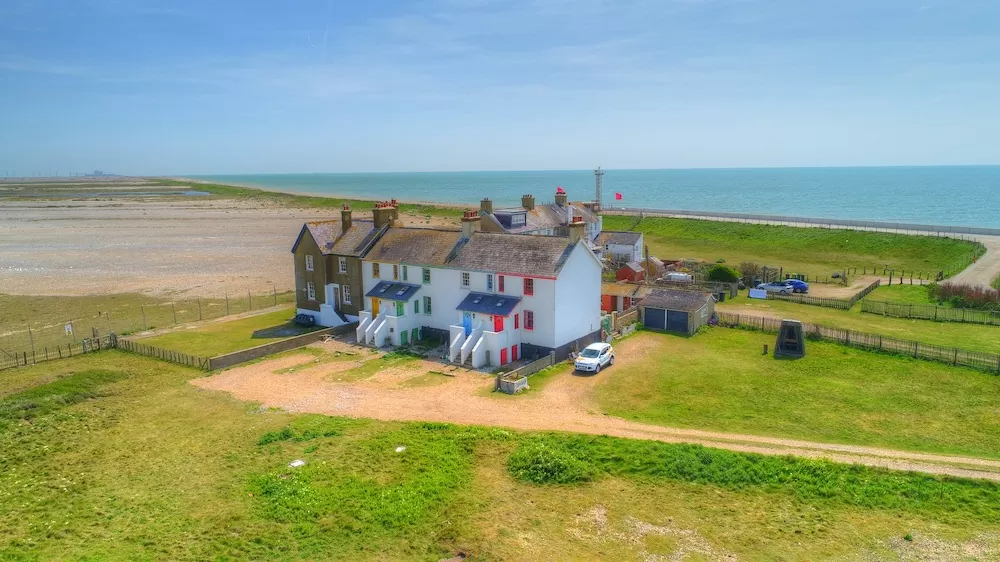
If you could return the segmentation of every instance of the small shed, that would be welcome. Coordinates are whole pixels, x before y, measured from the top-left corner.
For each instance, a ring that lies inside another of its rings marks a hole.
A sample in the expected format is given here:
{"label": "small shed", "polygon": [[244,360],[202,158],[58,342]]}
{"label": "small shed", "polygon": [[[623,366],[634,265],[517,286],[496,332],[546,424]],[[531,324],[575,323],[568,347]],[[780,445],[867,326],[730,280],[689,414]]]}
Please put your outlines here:
{"label": "small shed", "polygon": [[666,289],[653,289],[649,294],[639,302],[640,314],[644,326],[649,329],[683,333],[692,335],[703,325],[707,324],[714,313],[714,299],[710,294],[694,291]]}
{"label": "small shed", "polygon": [[645,270],[638,261],[630,261],[616,272],[616,279],[620,281],[640,282],[645,279]]}
{"label": "small shed", "polygon": [[646,270],[647,277],[648,276],[655,279],[661,277],[666,271],[666,266],[663,261],[654,256],[649,257],[641,263]]}
{"label": "small shed", "polygon": [[622,282],[615,283],[606,282],[602,284],[601,310],[606,313],[617,312],[621,313],[630,309],[634,306],[637,299],[635,295],[639,287],[634,284]]}

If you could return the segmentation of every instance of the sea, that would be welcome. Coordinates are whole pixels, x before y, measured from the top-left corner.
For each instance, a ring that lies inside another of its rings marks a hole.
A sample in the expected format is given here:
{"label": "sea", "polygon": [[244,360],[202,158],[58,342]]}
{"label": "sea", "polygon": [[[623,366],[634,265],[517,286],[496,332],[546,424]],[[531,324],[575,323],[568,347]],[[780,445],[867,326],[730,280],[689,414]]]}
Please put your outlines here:
{"label": "sea", "polygon": [[[603,198],[605,207],[648,208],[691,211],[728,212],[973,227],[1000,228],[1000,166],[937,166],[933,167],[883,167],[603,170]],[[558,187],[564,188],[571,200],[593,200],[595,192],[594,170],[548,171],[492,171],[470,172],[255,174],[188,176],[195,179],[296,193],[360,198],[476,205],[485,196],[494,201],[495,208],[519,205],[522,194],[533,194],[538,202],[551,201]]]}

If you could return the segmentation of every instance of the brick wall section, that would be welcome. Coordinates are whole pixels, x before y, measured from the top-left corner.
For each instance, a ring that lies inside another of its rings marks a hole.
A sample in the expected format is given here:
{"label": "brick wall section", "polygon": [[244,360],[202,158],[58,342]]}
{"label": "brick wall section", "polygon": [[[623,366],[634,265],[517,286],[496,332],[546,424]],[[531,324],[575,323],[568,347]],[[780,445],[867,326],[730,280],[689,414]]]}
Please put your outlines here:
{"label": "brick wall section", "polygon": [[357,322],[344,325],[320,330],[275,342],[211,358],[209,362],[209,370],[215,370],[222,369],[269,355],[302,347],[321,340],[327,335],[333,336],[348,333],[353,333],[357,326]]}

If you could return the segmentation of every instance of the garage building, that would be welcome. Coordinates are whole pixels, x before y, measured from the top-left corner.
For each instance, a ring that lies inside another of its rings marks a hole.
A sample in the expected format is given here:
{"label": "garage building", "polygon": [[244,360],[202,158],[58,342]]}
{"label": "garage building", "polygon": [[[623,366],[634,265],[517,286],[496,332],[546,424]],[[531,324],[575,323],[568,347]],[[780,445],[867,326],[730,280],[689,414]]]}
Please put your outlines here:
{"label": "garage building", "polygon": [[714,298],[709,294],[700,292],[665,289],[655,289],[639,303],[641,318],[644,326],[649,329],[682,333],[692,335],[703,325],[707,324],[714,313]]}

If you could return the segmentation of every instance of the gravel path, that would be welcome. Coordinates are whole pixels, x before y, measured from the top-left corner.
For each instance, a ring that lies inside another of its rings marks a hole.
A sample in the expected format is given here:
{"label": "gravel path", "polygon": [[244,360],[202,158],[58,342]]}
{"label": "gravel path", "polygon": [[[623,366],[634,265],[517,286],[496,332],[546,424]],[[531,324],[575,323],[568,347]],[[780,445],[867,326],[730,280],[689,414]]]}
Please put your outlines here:
{"label": "gravel path", "polygon": [[[494,378],[476,372],[459,370],[445,382],[434,386],[410,388],[400,386],[404,380],[443,368],[439,363],[419,362],[407,369],[398,369],[361,381],[336,383],[336,372],[349,368],[350,364],[318,365],[280,374],[275,371],[315,361],[314,356],[303,354],[225,371],[213,376],[193,381],[199,387],[230,392],[237,398],[291,411],[376,419],[388,421],[431,421],[496,426],[522,430],[553,430],[677,443],[693,443],[735,451],[773,455],[792,455],[894,469],[1000,481],[1000,461],[958,456],[937,455],[877,448],[657,426],[601,414],[592,403],[594,387],[615,371],[606,371],[598,376],[576,376],[567,371],[548,383],[542,391],[514,398],[488,394]],[[642,357],[642,350],[635,350],[634,358]],[[319,345],[344,346],[337,342]]]}

